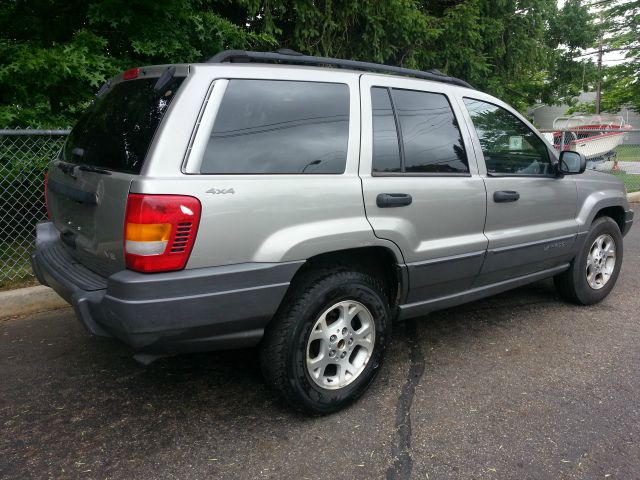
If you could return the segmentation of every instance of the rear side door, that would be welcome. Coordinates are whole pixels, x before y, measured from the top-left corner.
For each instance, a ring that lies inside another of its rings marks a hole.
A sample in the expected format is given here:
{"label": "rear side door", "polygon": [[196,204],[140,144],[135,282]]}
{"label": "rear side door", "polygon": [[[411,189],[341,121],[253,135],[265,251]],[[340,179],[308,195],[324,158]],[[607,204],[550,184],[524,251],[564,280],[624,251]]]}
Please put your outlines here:
{"label": "rear side door", "polygon": [[480,271],[488,241],[483,233],[486,205],[485,185],[478,172],[467,130],[460,127],[456,102],[451,102],[447,90],[450,86],[409,79],[364,75],[361,79],[362,129],[360,171],[367,218],[377,237],[393,241],[401,250],[408,268],[410,289],[406,303],[418,303],[467,289]]}
{"label": "rear side door", "polygon": [[519,115],[502,103],[479,95],[459,98],[473,134],[475,148],[481,160],[479,167],[487,189],[487,214],[485,232],[489,242],[486,259],[476,285],[488,284],[510,279],[556,267],[570,260],[578,227],[576,220],[577,192],[575,183],[571,176],[560,177],[556,175],[552,162],[554,158],[549,145]]}

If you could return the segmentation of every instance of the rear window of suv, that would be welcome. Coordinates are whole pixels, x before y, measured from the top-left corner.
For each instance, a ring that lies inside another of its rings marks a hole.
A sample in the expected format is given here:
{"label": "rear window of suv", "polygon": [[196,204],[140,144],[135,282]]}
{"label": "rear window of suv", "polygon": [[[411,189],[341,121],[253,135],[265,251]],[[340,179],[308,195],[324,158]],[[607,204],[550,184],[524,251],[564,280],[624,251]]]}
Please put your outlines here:
{"label": "rear window of suv", "polygon": [[271,80],[230,80],[221,103],[201,165],[201,173],[208,174],[339,174],[345,171],[349,123],[349,87],[345,84]]}
{"label": "rear window of suv", "polygon": [[148,150],[158,126],[185,77],[174,76],[169,82],[157,88],[158,78],[147,78],[124,81],[116,84],[104,94],[98,97],[81,116],[68,138],[62,151],[61,159],[66,162],[95,166],[110,170],[138,174],[142,167]]}

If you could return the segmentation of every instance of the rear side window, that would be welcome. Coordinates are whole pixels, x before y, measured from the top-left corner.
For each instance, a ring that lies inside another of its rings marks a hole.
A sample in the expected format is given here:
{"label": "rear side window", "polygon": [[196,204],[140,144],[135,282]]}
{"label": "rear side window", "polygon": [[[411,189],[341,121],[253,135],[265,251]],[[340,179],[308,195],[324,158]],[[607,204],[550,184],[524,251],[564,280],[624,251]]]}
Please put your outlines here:
{"label": "rear side window", "polygon": [[469,174],[467,157],[457,120],[445,95],[436,93],[378,87],[371,88],[373,123],[373,146],[372,173],[380,175],[387,173],[426,174]]}
{"label": "rear side window", "polygon": [[185,77],[173,77],[169,82],[157,88],[158,78],[148,78],[124,81],[115,85],[103,95],[97,98],[81,116],[68,138],[62,151],[61,160],[68,162],[94,166],[117,171],[138,174],[143,166],[144,160],[157,128]]}
{"label": "rear side window", "polygon": [[230,80],[219,109],[204,156],[201,167],[201,173],[208,174],[339,174],[344,172],[346,163],[349,121],[349,90],[346,84],[266,80]]}
{"label": "rear side window", "polygon": [[400,152],[396,124],[388,90],[385,88],[375,87],[371,89],[372,101],[373,125],[373,172],[382,173],[391,172],[395,173],[401,171]]}
{"label": "rear side window", "polygon": [[393,89],[392,94],[400,125],[404,150],[404,168],[407,173],[469,173],[467,158],[458,124],[447,98],[443,94]]}

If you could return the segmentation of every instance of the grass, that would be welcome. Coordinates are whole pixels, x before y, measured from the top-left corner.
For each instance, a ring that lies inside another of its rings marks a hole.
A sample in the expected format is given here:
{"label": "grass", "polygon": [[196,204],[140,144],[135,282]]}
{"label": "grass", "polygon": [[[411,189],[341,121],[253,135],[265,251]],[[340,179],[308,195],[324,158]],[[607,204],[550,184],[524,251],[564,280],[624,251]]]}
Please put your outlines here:
{"label": "grass", "polygon": [[610,172],[606,172],[612,174],[620,178],[625,184],[628,193],[640,191],[640,174],[628,174],[624,172],[616,171],[612,171]]}
{"label": "grass", "polygon": [[32,248],[30,244],[26,245],[22,245],[16,242],[12,243],[0,241],[0,291],[8,290],[30,286],[39,284],[32,273],[29,261],[29,255]]}
{"label": "grass", "polygon": [[617,154],[617,159],[620,161],[627,161],[640,162],[640,145],[635,145],[629,144],[627,145],[622,145],[618,146],[615,150]]}
{"label": "grass", "polygon": [[31,274],[26,274],[22,277],[18,277],[13,279],[0,280],[0,292],[10,290],[27,287],[34,286],[39,284],[38,280]]}

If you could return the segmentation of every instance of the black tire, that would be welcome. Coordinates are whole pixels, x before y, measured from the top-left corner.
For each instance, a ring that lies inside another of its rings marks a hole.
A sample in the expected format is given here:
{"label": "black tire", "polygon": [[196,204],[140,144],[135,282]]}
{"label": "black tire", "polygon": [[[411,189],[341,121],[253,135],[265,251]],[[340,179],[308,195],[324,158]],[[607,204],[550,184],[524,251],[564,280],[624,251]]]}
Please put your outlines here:
{"label": "black tire", "polygon": [[[623,256],[623,240],[618,224],[609,217],[604,216],[598,218],[593,222],[583,245],[568,270],[554,277],[554,283],[561,297],[570,302],[581,305],[589,305],[597,303],[604,299],[614,287],[620,272]],[[604,286],[598,289],[592,288],[586,278],[587,258],[594,241],[602,234],[608,234],[614,241],[616,252],[615,266],[611,276]]]}
{"label": "black tire", "polygon": [[[325,270],[307,275],[293,286],[276,315],[266,330],[260,351],[260,363],[267,384],[295,409],[311,414],[325,414],[337,411],[351,403],[364,393],[379,369],[391,330],[388,300],[376,279],[368,274],[354,271]],[[361,373],[350,383],[339,389],[324,389],[312,380],[307,368],[307,344],[313,327],[321,314],[340,301],[355,301],[365,306],[371,314],[375,328],[375,338],[372,352]]]}

